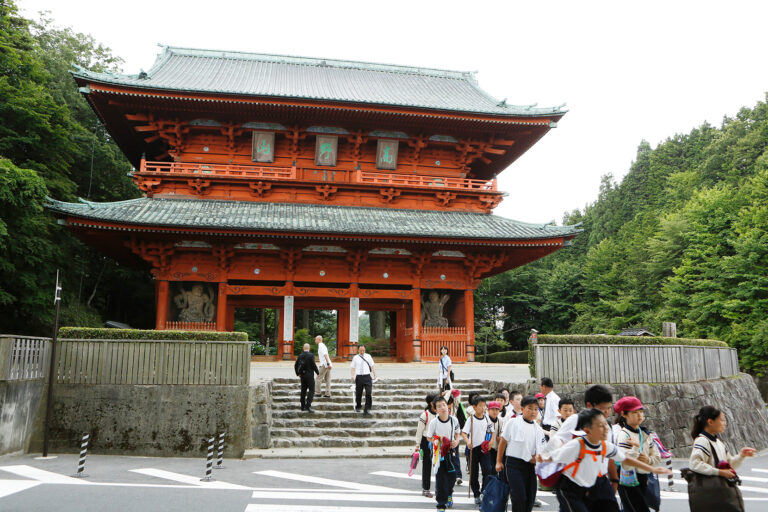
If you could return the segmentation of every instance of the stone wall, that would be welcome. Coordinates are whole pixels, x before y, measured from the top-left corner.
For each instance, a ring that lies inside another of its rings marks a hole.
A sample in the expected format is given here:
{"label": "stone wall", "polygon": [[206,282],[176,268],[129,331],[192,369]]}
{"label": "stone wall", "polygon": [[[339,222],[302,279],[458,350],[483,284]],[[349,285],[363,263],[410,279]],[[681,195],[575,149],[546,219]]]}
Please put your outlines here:
{"label": "stone wall", "polygon": [[[676,457],[686,457],[690,455],[692,441],[690,435],[694,417],[702,406],[711,405],[725,411],[728,421],[728,427],[722,437],[731,451],[735,452],[744,446],[751,446],[759,450],[768,448],[768,413],[764,402],[752,378],[744,373],[737,377],[715,380],[676,384],[654,384],[608,385],[616,400],[621,397],[631,395],[638,397],[645,406],[645,426],[657,433],[666,447],[672,451]],[[569,385],[556,385],[555,390],[559,396],[573,398],[578,409],[584,408],[583,395],[588,385],[583,384]],[[530,380],[526,384],[516,383],[489,382],[489,390],[506,386],[512,389],[527,389],[528,393],[533,394],[539,391],[537,382]]]}
{"label": "stone wall", "polygon": [[26,451],[36,418],[44,414],[44,402],[42,398],[44,394],[45,381],[41,379],[25,380],[0,381],[0,456],[12,453]]}
{"label": "stone wall", "polygon": [[[54,452],[78,452],[82,433],[92,434],[91,449],[97,453],[105,453],[156,456],[201,456],[207,451],[207,438],[223,431],[227,432],[225,453],[227,457],[241,457],[251,443],[251,424],[249,403],[251,398],[250,386],[172,385],[109,385],[57,384],[54,389],[54,399],[51,429],[50,449]],[[42,435],[37,429],[29,451],[42,451]]]}
{"label": "stone wall", "polygon": [[272,380],[268,381],[259,381],[250,387],[249,411],[250,415],[251,443],[250,448],[270,448],[272,444],[271,432],[272,424]]}

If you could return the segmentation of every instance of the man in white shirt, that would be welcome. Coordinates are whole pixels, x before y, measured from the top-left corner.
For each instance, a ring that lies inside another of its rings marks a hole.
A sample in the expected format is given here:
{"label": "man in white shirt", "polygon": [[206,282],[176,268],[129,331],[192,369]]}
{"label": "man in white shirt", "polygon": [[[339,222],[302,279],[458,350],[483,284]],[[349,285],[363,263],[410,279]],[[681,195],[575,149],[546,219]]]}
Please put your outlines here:
{"label": "man in white shirt", "polygon": [[560,398],[553,390],[554,386],[553,381],[547,377],[543,377],[540,382],[540,392],[545,395],[546,402],[541,423],[542,428],[547,434],[547,438],[552,425],[559,416],[559,406]]}
{"label": "man in white shirt", "polygon": [[375,365],[371,356],[365,353],[365,346],[361,344],[358,347],[358,353],[353,358],[351,364],[351,372],[352,380],[356,385],[355,396],[356,412],[360,412],[361,408],[361,403],[363,388],[365,391],[365,406],[363,412],[364,415],[369,416],[372,403],[372,378],[376,379]]}
{"label": "man in white shirt", "polygon": [[[318,335],[314,340],[318,347],[319,369],[319,374],[316,383],[316,395],[330,398],[331,394],[331,371],[332,365],[327,347],[323,342],[322,336]],[[325,383],[325,395],[320,395],[323,382]]]}

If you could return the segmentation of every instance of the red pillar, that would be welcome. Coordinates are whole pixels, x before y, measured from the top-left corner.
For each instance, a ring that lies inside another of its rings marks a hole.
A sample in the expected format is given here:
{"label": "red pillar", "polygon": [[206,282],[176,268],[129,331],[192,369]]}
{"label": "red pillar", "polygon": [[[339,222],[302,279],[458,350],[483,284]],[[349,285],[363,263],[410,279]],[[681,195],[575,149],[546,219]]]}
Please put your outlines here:
{"label": "red pillar", "polygon": [[413,317],[412,323],[413,327],[413,362],[421,362],[421,289],[416,287],[413,291],[412,307]]}
{"label": "red pillar", "polygon": [[349,335],[350,325],[350,313],[348,305],[337,310],[337,345],[342,351],[337,353],[341,354],[349,360],[353,357],[355,349],[355,344],[350,343]]}
{"label": "red pillar", "polygon": [[465,290],[464,304],[465,308],[465,323],[467,334],[466,356],[468,362],[473,362],[475,359],[475,351],[474,320],[473,289]]}
{"label": "red pillar", "polygon": [[226,283],[224,282],[218,284],[218,298],[216,316],[216,331],[226,331],[227,304]]}
{"label": "red pillar", "polygon": [[161,280],[156,282],[156,302],[157,300],[156,308],[156,330],[165,330],[168,318],[169,298],[169,281]]}

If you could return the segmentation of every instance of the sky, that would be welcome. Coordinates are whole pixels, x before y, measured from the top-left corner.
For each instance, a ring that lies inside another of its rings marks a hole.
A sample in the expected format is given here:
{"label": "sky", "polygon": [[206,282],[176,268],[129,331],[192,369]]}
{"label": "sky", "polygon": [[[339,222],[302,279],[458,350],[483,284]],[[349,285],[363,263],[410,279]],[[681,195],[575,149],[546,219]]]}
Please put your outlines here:
{"label": "sky", "polygon": [[474,71],[482,89],[510,104],[548,106],[565,104],[569,112],[548,134],[499,176],[499,188],[509,194],[494,213],[525,222],[562,222],[564,212],[582,209],[597,198],[601,176],[611,173],[618,181],[628,172],[642,139],[654,146],[677,133],[686,133],[705,122],[719,126],[725,116],[734,116],[740,108],[765,100],[768,84],[766,28],[768,1],[732,1],[724,2],[668,0],[624,1],[411,1],[391,0],[386,2],[338,1],[133,0],[126,2],[63,0],[17,0],[23,15],[36,19],[39,11],[49,11],[56,25],[90,35],[124,59],[123,72],[132,73],[150,69],[162,45],[342,59]]}

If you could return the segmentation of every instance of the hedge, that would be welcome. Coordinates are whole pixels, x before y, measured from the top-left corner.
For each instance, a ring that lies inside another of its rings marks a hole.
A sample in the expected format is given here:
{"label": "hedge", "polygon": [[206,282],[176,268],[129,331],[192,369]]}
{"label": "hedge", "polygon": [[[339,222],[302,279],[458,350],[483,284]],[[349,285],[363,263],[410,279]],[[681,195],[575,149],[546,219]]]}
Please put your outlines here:
{"label": "hedge", "polygon": [[59,338],[78,339],[139,340],[163,340],[241,342],[248,341],[248,335],[244,332],[193,331],[175,330],[152,330],[130,329],[98,328],[74,327],[60,327],[59,332]]}
{"label": "hedge", "polygon": [[[627,345],[677,345],[706,346],[722,348],[728,348],[728,344],[722,341],[702,339],[680,338],[672,338],[657,336],[628,336],[606,335],[563,335],[539,334],[537,344],[543,345],[564,344]],[[529,340],[528,359],[530,375],[535,378],[535,359],[533,347]]]}
{"label": "hedge", "polygon": [[[507,351],[491,353],[487,357],[483,362],[494,363],[524,364],[528,362],[528,350],[523,350],[521,351]],[[479,356],[482,360],[482,356]]]}

